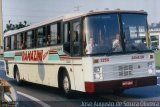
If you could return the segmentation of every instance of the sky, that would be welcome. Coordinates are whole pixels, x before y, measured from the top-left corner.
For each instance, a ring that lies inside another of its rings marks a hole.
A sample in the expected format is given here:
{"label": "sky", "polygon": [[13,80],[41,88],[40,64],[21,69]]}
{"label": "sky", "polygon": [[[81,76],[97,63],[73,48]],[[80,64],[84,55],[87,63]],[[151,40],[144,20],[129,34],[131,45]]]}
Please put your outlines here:
{"label": "sky", "polygon": [[79,11],[87,11],[97,9],[101,10],[107,8],[108,8],[111,10],[117,9],[118,8],[124,10],[146,10],[144,11],[148,12],[148,23],[155,23],[160,22],[160,0],[2,0],[3,22],[4,29],[9,20],[11,20],[11,23],[17,23],[21,21],[23,22],[25,19],[29,24],[32,23],[37,23],[43,20],[45,20],[49,18],[59,16],[65,14],[71,13]]}

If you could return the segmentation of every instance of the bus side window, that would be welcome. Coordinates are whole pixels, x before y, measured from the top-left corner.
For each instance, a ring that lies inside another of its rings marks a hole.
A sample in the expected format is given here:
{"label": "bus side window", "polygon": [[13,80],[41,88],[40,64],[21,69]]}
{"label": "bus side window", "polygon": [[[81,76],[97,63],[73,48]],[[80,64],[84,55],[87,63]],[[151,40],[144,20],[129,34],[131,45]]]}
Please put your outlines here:
{"label": "bus side window", "polygon": [[21,49],[25,49],[26,47],[26,42],[25,33],[21,33],[20,38],[20,47]]}
{"label": "bus side window", "polygon": [[72,25],[73,29],[72,27],[73,31],[72,29],[72,45],[73,43],[72,47],[73,45],[72,49],[73,51],[72,52],[73,56],[79,56],[81,52],[80,43],[80,21],[75,21],[77,22],[73,22]]}
{"label": "bus side window", "polygon": [[57,24],[52,24],[50,27],[50,34],[51,32],[50,37],[51,41],[50,42],[51,45],[57,44],[57,39],[58,31],[57,33],[58,29],[57,31],[58,27]]}
{"label": "bus side window", "polygon": [[11,50],[14,50],[15,44],[14,40],[16,39],[14,39],[15,37],[13,34],[11,37]]}
{"label": "bus side window", "polygon": [[4,38],[5,42],[5,45],[4,43],[5,48],[3,49],[7,50],[5,51],[10,50],[10,37],[6,37]]}
{"label": "bus side window", "polygon": [[69,55],[71,51],[70,44],[71,46],[70,41],[70,23],[68,22],[69,23],[65,23],[64,26],[64,45],[63,46],[65,51],[69,53]]}
{"label": "bus side window", "polygon": [[14,49],[17,49],[17,35],[14,35]]}
{"label": "bus side window", "polygon": [[8,40],[7,47],[9,51],[11,48],[11,37],[8,37]]}
{"label": "bus side window", "polygon": [[20,39],[20,34],[17,34],[16,36],[17,40],[16,45],[17,49],[21,49],[20,46],[21,39],[20,41],[21,37]]}
{"label": "bus side window", "polygon": [[26,33],[22,33],[21,36],[21,49],[26,49],[27,47],[27,33],[25,32]]}
{"label": "bus side window", "polygon": [[33,31],[28,31],[26,34],[26,48],[32,48],[34,44],[33,39],[34,38]]}
{"label": "bus side window", "polygon": [[57,44],[60,44],[62,42],[61,33],[61,23],[59,23],[61,22],[57,23],[58,27],[57,32]]}
{"label": "bus side window", "polygon": [[50,46],[51,39],[50,30],[50,25],[47,25],[46,36],[47,36],[46,39],[46,46]]}
{"label": "bus side window", "polygon": [[45,40],[46,39],[45,32],[45,27],[41,27],[37,29],[37,34],[36,32],[37,36],[36,38],[37,40],[37,44],[36,45],[37,47],[41,47],[46,45]]}
{"label": "bus side window", "polygon": [[47,25],[46,29],[47,27],[46,32],[46,37],[47,35],[46,40],[47,41],[45,41],[47,46],[59,44],[61,43],[61,34],[60,36],[61,32],[61,29],[60,22],[56,22],[58,23],[54,23],[49,25]]}

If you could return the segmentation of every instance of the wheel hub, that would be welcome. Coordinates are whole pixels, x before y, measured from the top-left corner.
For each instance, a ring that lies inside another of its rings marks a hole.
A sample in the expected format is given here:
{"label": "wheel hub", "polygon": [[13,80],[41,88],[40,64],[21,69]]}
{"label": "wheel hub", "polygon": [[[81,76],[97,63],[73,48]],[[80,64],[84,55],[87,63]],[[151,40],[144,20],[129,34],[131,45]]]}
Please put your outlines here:
{"label": "wheel hub", "polygon": [[63,86],[65,91],[68,92],[69,90],[69,81],[67,77],[67,76],[64,77]]}

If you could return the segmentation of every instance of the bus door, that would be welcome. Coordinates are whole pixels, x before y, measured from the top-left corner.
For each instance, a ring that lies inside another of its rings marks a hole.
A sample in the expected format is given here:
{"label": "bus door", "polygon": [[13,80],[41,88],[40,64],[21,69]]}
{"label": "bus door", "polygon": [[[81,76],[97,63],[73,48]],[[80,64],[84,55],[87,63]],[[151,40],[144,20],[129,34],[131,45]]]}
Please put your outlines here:
{"label": "bus door", "polygon": [[75,87],[76,90],[81,90],[82,92],[84,88],[83,85],[84,87],[84,82],[83,78],[84,80],[82,69],[82,55],[81,57],[82,51],[82,43],[81,41],[82,39],[81,30],[82,32],[81,27],[81,21],[80,19],[78,20],[73,20],[71,23],[71,43],[72,63],[73,67],[72,65],[73,73],[74,77]]}
{"label": "bus door", "polygon": [[[63,32],[64,30],[64,37],[63,42],[64,42],[63,44],[64,52],[68,54],[72,58],[68,59],[71,65],[70,66],[70,70],[71,68],[72,72],[69,72],[69,75],[72,81],[71,80],[71,84],[74,84],[75,85],[75,89],[78,90],[82,90],[84,89],[83,84],[84,86],[83,77],[82,66],[81,49],[82,51],[81,46],[82,48],[81,44],[82,44],[81,42],[82,38],[81,33],[82,35],[81,30],[81,21],[80,19],[76,19],[76,20],[69,21],[64,23],[63,28],[64,26]],[[81,86],[83,87],[78,87]]]}
{"label": "bus door", "polygon": [[79,57],[81,54],[81,46],[80,48],[81,44],[80,40],[81,42],[80,33],[80,20],[73,20],[75,21],[65,22],[64,25],[64,51],[72,57]]}

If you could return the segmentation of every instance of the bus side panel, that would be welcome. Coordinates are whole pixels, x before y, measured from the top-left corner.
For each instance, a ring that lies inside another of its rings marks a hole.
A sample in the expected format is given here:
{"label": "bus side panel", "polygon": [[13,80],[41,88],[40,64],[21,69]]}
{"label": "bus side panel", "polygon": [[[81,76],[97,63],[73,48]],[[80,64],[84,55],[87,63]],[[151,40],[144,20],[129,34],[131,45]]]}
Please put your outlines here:
{"label": "bus side panel", "polygon": [[[38,74],[37,74],[39,78],[42,82],[43,84],[51,86],[58,87],[58,80],[57,82],[58,79],[57,78],[59,66],[57,65],[53,65],[55,64],[51,65],[45,65],[44,69],[44,73],[42,70],[44,68],[40,69],[38,66],[39,71],[38,69]],[[43,66],[44,65],[40,66],[43,67]],[[41,80],[45,79],[44,80],[44,81]]]}
{"label": "bus side panel", "polygon": [[17,66],[19,71],[20,77],[21,79],[26,81],[33,82],[34,82],[36,78],[35,77],[35,65],[28,64],[26,63],[27,64],[23,63],[18,63],[17,61]]}
{"label": "bus side panel", "polygon": [[12,63],[14,63],[14,59],[15,53],[13,52],[4,52],[4,58],[8,64],[7,63],[9,74],[7,74],[8,77],[13,78],[14,78],[13,71],[14,64]]}
{"label": "bus side panel", "polygon": [[50,64],[51,65],[43,64],[31,63],[33,64],[17,64],[18,66],[19,71],[21,79],[23,79],[23,80],[35,83],[46,85],[51,86],[58,87],[57,78],[58,68],[60,67]]}
{"label": "bus side panel", "polygon": [[50,64],[52,65],[42,64],[33,63],[31,64],[23,64],[21,65],[20,74],[23,79],[30,82],[41,84],[51,86],[58,87],[57,78],[58,68],[59,67],[54,65]]}
{"label": "bus side panel", "polygon": [[58,74],[60,67],[65,67],[68,73],[70,79],[71,85],[71,89],[74,90],[75,90],[74,73],[73,75],[73,71],[72,73],[71,68],[73,66],[69,65],[60,65],[53,64],[49,65],[45,65],[44,69],[45,69],[43,73],[42,70],[42,69],[37,70],[38,73],[37,74],[39,82],[45,85],[53,86],[54,87],[58,87]]}
{"label": "bus side panel", "polygon": [[[25,68],[23,75],[24,73],[24,75],[27,80],[28,81],[33,82],[37,82],[36,72],[37,70],[37,65],[35,64],[26,64],[28,65],[24,65],[24,70]],[[22,70],[23,70],[23,69],[22,68]]]}
{"label": "bus side panel", "polygon": [[[38,64],[33,65],[29,64],[31,65],[22,65],[24,66],[20,65],[22,66],[22,70],[20,71],[21,73],[19,74],[23,75],[23,79],[30,82],[46,85],[56,87],[58,87],[58,71],[60,67],[60,65],[48,64],[50,65],[46,64],[42,64],[36,65]],[[77,89],[75,87],[74,75],[73,72],[70,71],[71,67],[71,65],[67,65],[67,67],[65,64],[65,68],[66,68],[69,75],[70,80],[71,84],[71,89],[73,90]]]}
{"label": "bus side panel", "polygon": [[93,59],[90,57],[86,57],[84,58],[83,59],[83,65],[84,75],[84,79],[85,83],[86,81],[91,82],[95,81],[93,79]]}
{"label": "bus side panel", "polygon": [[8,63],[9,74],[7,76],[11,78],[14,78],[14,73],[13,72],[14,68],[13,70],[14,64],[12,62],[8,61],[9,65]]}
{"label": "bus side panel", "polygon": [[75,87],[74,74],[72,70],[73,69],[71,65],[67,65],[69,66],[65,66],[67,70],[70,80],[71,85],[71,89],[73,90],[77,89]]}
{"label": "bus side panel", "polygon": [[82,65],[75,65],[73,71],[74,69],[73,73],[74,71],[74,76],[75,80],[74,78],[75,82],[75,88],[77,89],[74,89],[80,91],[84,92],[85,91],[84,87],[84,83],[83,72]]}

